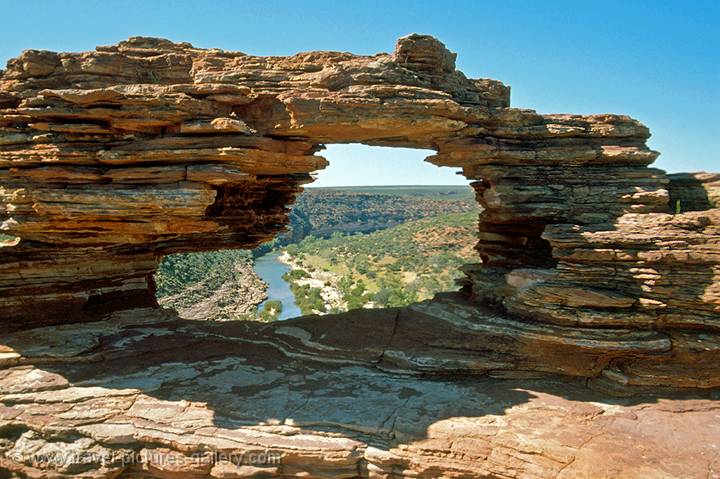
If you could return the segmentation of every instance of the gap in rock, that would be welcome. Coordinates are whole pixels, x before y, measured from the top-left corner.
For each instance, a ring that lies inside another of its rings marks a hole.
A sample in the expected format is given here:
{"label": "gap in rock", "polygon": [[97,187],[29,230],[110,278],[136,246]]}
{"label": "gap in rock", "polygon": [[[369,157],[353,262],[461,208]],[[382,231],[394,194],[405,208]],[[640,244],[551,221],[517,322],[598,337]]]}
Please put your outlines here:
{"label": "gap in rock", "polygon": [[0,234],[0,248],[5,248],[17,246],[20,243],[21,239],[20,237],[12,236],[13,235]]}
{"label": "gap in rock", "polygon": [[[434,151],[416,149],[344,144],[328,146],[321,154],[330,165],[316,174],[316,181],[307,186],[292,205],[288,230],[253,250],[225,250],[169,255],[163,259],[156,277],[159,301],[163,305],[177,308],[184,318],[211,320],[276,320],[311,314],[326,314],[361,308],[379,308],[401,306],[432,298],[436,293],[457,290],[463,264],[476,262],[477,217],[480,210],[468,181],[456,169],[435,166],[423,160]],[[207,210],[210,215],[224,216],[221,211],[233,204],[221,190],[215,204]]]}

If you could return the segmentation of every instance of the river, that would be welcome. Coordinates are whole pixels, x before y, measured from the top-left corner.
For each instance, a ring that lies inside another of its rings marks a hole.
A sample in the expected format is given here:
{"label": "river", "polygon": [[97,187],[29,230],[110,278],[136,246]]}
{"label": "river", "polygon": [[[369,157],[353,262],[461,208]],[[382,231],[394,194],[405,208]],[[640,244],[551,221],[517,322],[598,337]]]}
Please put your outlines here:
{"label": "river", "polygon": [[286,264],[278,260],[279,253],[273,252],[256,258],[254,269],[262,280],[268,284],[267,294],[269,299],[259,305],[257,309],[262,310],[266,302],[272,300],[279,300],[282,304],[282,310],[278,320],[282,320],[300,316],[301,314],[300,308],[295,304],[294,296],[287,282],[282,277],[285,273],[290,271],[290,267]]}

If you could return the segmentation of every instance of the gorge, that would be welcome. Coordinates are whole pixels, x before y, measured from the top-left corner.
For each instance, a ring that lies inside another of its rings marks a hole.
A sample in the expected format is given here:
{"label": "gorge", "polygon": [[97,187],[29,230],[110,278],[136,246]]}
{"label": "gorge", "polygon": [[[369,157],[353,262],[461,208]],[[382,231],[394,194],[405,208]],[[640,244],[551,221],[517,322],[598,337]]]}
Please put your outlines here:
{"label": "gorge", "polygon": [[[276,252],[272,252],[258,258],[255,263],[255,268],[258,274],[264,282],[268,284],[268,299],[281,302],[282,308],[277,320],[281,320],[301,316],[301,312],[295,301],[294,296],[287,281],[283,280],[283,275],[291,271],[290,267],[278,259],[280,253]],[[263,309],[263,303],[258,308]]]}
{"label": "gorge", "polygon": [[[361,56],[337,52],[307,52],[288,57],[260,57],[140,36],[84,54],[26,50],[0,74],[0,229],[20,242],[0,248],[0,466],[10,474],[40,477],[483,477],[716,477],[720,472],[720,209],[720,175],[708,173],[670,175],[649,166],[659,154],[646,147],[649,129],[628,116],[547,114],[510,107],[510,89],[497,80],[469,79],[455,68],[455,56],[436,38],[415,34],[399,39],[393,53]],[[326,143],[349,143],[433,149],[429,163],[463,169],[481,206],[477,249],[482,262],[464,266],[463,290],[407,307],[366,310],[266,324],[190,322],[157,305],[153,275],[164,254],[257,246],[279,234],[288,222],[288,205],[326,162],[318,153]],[[278,460],[244,461],[259,451]]]}
{"label": "gorge", "polygon": [[[163,258],[154,277],[158,301],[161,306],[177,310],[182,318],[204,320],[269,320],[277,315],[264,312],[266,307],[277,311],[280,302],[282,319],[301,315],[290,288],[292,284],[312,282],[315,290],[319,287],[326,290],[325,306],[316,311],[306,306],[306,315],[315,312],[340,312],[361,307],[374,300],[368,295],[379,294],[385,299],[387,290],[419,291],[423,300],[432,297],[435,293],[457,289],[449,276],[457,277],[462,263],[478,261],[471,246],[475,239],[477,208],[470,186],[425,186],[307,188],[299,195],[290,212],[288,229],[271,241],[251,250],[225,250],[210,252],[172,254]],[[398,297],[380,301],[380,305],[406,306],[419,300],[402,293],[403,301]],[[350,297],[349,283],[355,286],[368,285],[367,293],[361,302]],[[295,264],[309,254],[312,258],[313,267],[306,270]],[[318,277],[311,281],[294,277],[301,274]],[[289,264],[294,264],[295,276],[284,277],[290,272]],[[433,218],[419,223],[412,222],[422,218]]]}

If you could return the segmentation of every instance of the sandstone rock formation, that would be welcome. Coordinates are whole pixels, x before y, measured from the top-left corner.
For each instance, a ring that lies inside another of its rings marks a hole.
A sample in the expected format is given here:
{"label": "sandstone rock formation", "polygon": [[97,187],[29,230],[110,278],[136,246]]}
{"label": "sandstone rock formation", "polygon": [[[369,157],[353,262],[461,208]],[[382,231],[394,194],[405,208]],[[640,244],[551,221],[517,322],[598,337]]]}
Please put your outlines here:
{"label": "sandstone rock formation", "polygon": [[471,375],[427,377],[418,372],[452,368],[465,354],[470,358],[482,343],[450,336],[445,354],[438,343],[425,349],[407,333],[423,334],[426,340],[444,329],[459,329],[458,320],[436,318],[413,328],[414,310],[381,310],[263,324],[251,322],[214,323],[181,320],[152,310],[115,313],[108,321],[37,329],[6,336],[2,359],[7,366],[0,374],[0,469],[32,477],[141,478],[303,478],[590,478],[706,478],[720,475],[719,395],[681,399],[645,396],[621,399],[588,390],[580,382],[559,378],[499,380]]}
{"label": "sandstone rock formation", "polygon": [[[3,466],[29,474],[51,468],[15,452],[74,448],[83,451],[168,449],[179,455],[271,445],[283,451],[284,462],[276,471],[234,468],[216,461],[193,472],[196,476],[247,477],[257,474],[317,477],[601,477],[602,461],[620,465],[608,477],[711,477],[717,474],[717,389],[720,384],[720,217],[717,174],[670,175],[647,166],[658,156],[645,145],[649,129],[629,117],[614,115],[545,115],[509,107],[509,88],[494,80],[470,80],[454,68],[455,56],[432,37],[413,35],[399,39],[395,52],[368,57],[334,52],[308,52],[289,57],[259,57],[140,37],[85,53],[24,52],[0,74],[0,187],[2,231],[21,240],[0,249],[0,326],[5,344],[2,394],[5,434]],[[459,167],[473,182],[481,206],[478,250],[482,263],[467,266],[462,296],[450,295],[397,312],[375,311],[289,325],[187,325],[172,319],[160,324],[156,307],[152,275],[162,254],[256,245],[271,238],[287,223],[288,204],[326,161],[316,154],[324,144],[348,142],[434,149],[432,164]],[[505,401],[493,388],[517,388],[507,378],[535,378],[520,408],[495,409],[465,402],[487,389],[486,405]],[[387,396],[363,395],[352,388],[375,381],[394,384],[383,392],[411,402],[388,409]],[[580,388],[575,403],[573,382],[621,395],[651,394],[635,407]],[[96,474],[177,477],[192,471],[117,469],[111,464]],[[430,390],[461,388],[459,409],[444,409]],[[298,380],[309,389],[271,413],[274,396],[287,393]],[[421,395],[417,415],[404,416],[414,432],[398,429],[401,410]],[[359,376],[327,389],[338,364]],[[303,417],[298,426],[265,426],[265,419]],[[666,402],[665,397],[680,390],[703,397]],[[61,346],[52,346],[53,331],[73,331]],[[97,322],[45,330],[43,326],[80,321]],[[230,344],[253,344],[251,349],[230,351]],[[337,414],[332,404],[358,405]],[[226,401],[243,389],[237,408]],[[353,430],[339,440],[334,428]],[[279,365],[298,359],[297,370]],[[257,407],[244,416],[232,410]],[[9,331],[40,328],[8,337]],[[114,363],[128,370],[111,372]]]}

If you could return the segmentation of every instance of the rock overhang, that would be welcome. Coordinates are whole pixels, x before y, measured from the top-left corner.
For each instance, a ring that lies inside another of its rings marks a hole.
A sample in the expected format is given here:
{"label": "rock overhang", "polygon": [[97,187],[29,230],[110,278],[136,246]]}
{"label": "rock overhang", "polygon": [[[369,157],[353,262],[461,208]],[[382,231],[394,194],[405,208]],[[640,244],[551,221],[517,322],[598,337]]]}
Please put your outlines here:
{"label": "rock overhang", "polygon": [[[0,219],[4,230],[23,240],[0,251],[0,471],[40,476],[143,477],[351,476],[550,477],[602,475],[611,468],[627,475],[684,475],[700,478],[717,470],[716,417],[720,351],[720,182],[715,174],[670,175],[647,166],[658,156],[645,145],[649,129],[622,115],[546,115],[509,107],[509,88],[494,80],[470,80],[454,68],[455,55],[430,36],[412,35],[400,39],[394,53],[369,57],[335,52],[307,52],[288,57],[260,57],[141,37],[85,53],[26,52],[0,72]],[[431,163],[462,168],[482,203],[477,248],[483,263],[465,266],[464,292],[400,309],[360,310],[323,318],[302,317],[283,324],[189,322],[156,307],[152,275],[162,254],[228,247],[251,247],[274,236],[287,221],[287,205],[325,162],[317,153],[323,144],[347,142],[434,149]],[[220,459],[225,452],[242,456],[261,448],[279,458],[273,464],[245,465]],[[65,454],[66,463],[37,462],[38,453]],[[118,463],[121,454],[143,460]]]}
{"label": "rock overhang", "polygon": [[[524,328],[527,321],[579,329],[584,334],[614,327],[626,331],[665,330],[688,348],[685,330],[718,330],[717,253],[710,238],[717,238],[717,209],[670,216],[668,201],[687,189],[688,180],[673,183],[663,171],[648,167],[659,154],[646,147],[649,129],[627,115],[545,115],[510,107],[510,88],[493,79],[470,79],[455,68],[455,55],[433,37],[413,34],[399,39],[393,53],[362,56],[339,52],[306,52],[287,57],[262,57],[140,37],[85,53],[23,52],[0,76],[0,175],[5,231],[22,239],[16,246],[1,249],[0,268],[2,327],[10,330],[76,320],[94,320],[115,309],[155,305],[152,275],[161,256],[169,253],[256,246],[277,234],[287,223],[288,205],[326,162],[318,153],[324,144],[356,142],[374,145],[426,148],[437,152],[426,159],[436,165],[458,167],[472,181],[481,205],[478,251],[483,263],[466,267],[465,294],[473,303],[498,308]],[[638,365],[609,356],[588,370],[639,374]],[[677,379],[678,384],[717,385],[718,381],[710,360],[714,353],[704,352],[706,370],[696,382]],[[673,280],[679,274],[699,286],[684,289]],[[682,239],[687,222],[700,225]],[[696,361],[701,353],[688,353],[683,361]]]}

